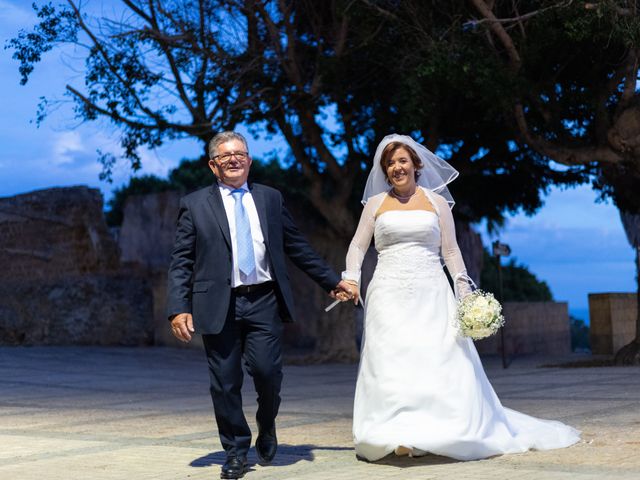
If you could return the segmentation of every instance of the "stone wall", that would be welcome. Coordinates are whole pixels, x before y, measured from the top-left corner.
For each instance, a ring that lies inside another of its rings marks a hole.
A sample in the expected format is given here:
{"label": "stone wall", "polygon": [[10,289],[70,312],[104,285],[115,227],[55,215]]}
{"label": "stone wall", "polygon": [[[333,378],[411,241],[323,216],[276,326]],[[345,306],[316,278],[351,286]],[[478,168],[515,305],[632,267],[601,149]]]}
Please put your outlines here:
{"label": "stone wall", "polygon": [[153,339],[150,314],[152,305],[148,282],[144,279],[126,274],[95,274],[69,275],[62,278],[39,279],[32,281],[0,282],[0,344],[11,345],[62,345],[66,344],[105,345],[128,345],[151,344]]}
{"label": "stone wall", "polygon": [[[62,344],[66,343],[97,344],[148,344],[185,346],[171,335],[166,316],[166,274],[173,242],[180,194],[175,191],[129,197],[125,205],[123,225],[119,228],[117,245],[104,222],[100,192],[85,186],[42,190],[0,200],[0,257],[6,273],[0,281],[0,344]],[[302,272],[290,263],[290,277],[298,309],[297,322],[285,326],[285,344],[290,348],[311,349],[320,337],[329,342],[341,340],[328,338],[328,334],[351,337],[355,345],[360,338],[353,319],[362,320],[362,311],[346,305],[335,308],[330,318],[322,309],[332,300]],[[324,221],[295,202],[289,202],[289,207],[300,228],[314,246],[339,273],[344,267],[344,258],[349,239],[336,240]],[[472,276],[476,277],[480,267],[475,260],[482,259],[482,247],[478,234],[459,224],[458,239]],[[363,266],[363,290],[375,267],[375,252],[372,247]],[[337,323],[348,322],[349,328],[334,333],[337,314]],[[187,346],[201,348],[200,337]]]}
{"label": "stone wall", "polygon": [[102,198],[98,190],[85,187],[70,187],[41,190],[8,198],[0,198],[0,261],[3,266],[3,275],[0,279],[0,344],[147,344],[152,342],[151,304],[150,287],[147,279],[121,268],[117,245],[109,233],[104,220]]}
{"label": "stone wall", "polygon": [[3,279],[46,279],[89,272],[112,270],[118,266],[118,250],[109,233],[103,218],[101,193],[97,190],[81,187],[71,187],[42,190],[12,197],[0,198],[0,263],[3,267]]}
{"label": "stone wall", "polygon": [[[505,338],[506,353],[510,355],[517,354],[531,354],[536,353],[556,355],[562,355],[571,353],[570,323],[569,321],[568,306],[567,302],[506,302],[503,306],[503,314],[505,318],[504,334]],[[501,339],[500,332],[494,336],[475,342],[478,352],[482,354],[493,354],[501,352]]]}
{"label": "stone wall", "polygon": [[637,293],[599,293],[597,294],[589,294],[590,336],[591,349],[593,354],[614,354],[621,348],[632,341],[635,337],[636,332],[637,304]]}
{"label": "stone wall", "polygon": [[143,195],[136,195],[128,197],[124,208],[123,223],[119,231],[118,244],[121,252],[120,259],[124,262],[132,262],[151,270],[167,270],[169,263],[175,235],[175,228],[179,205],[180,193],[172,191]]}
{"label": "stone wall", "polygon": [[123,222],[118,235],[118,245],[121,252],[121,260],[149,280],[151,286],[153,335],[153,343],[160,346],[203,348],[201,337],[197,335],[187,344],[180,341],[172,335],[166,313],[167,283],[167,273],[174,241],[176,221],[179,207],[180,193],[173,191],[131,196],[127,198],[124,209]]}

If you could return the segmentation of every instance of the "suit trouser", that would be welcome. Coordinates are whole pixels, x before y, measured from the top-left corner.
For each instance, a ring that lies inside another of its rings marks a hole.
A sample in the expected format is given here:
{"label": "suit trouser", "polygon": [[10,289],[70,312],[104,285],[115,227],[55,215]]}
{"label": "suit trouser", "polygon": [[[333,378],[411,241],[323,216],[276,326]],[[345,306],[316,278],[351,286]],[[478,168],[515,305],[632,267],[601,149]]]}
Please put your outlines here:
{"label": "suit trouser", "polygon": [[242,400],[241,391],[243,380],[242,359],[253,381],[258,397],[258,406],[256,418],[260,430],[268,431],[274,426],[280,403],[280,391],[282,380],[282,363],[281,340],[283,328],[279,313],[278,299],[274,290],[266,292],[260,292],[243,295],[232,295],[229,313],[222,331],[214,335],[202,335],[208,362],[210,377],[210,390],[221,443],[227,455],[246,455],[251,445],[251,432],[242,409]]}

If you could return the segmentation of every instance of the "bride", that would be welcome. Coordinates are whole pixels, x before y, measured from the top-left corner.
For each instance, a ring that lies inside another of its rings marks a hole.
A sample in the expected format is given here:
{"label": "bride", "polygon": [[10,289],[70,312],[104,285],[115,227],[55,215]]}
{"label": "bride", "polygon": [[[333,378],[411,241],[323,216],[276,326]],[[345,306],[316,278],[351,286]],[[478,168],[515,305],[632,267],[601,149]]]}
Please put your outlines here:
{"label": "bride", "polygon": [[[408,136],[394,134],[384,138],[377,148],[363,198],[364,208],[357,230],[348,250],[343,278],[357,287],[360,281],[361,264],[373,236],[378,254],[377,268],[369,285],[365,306],[365,330],[354,403],[353,431],[356,454],[371,462],[392,453],[415,456],[431,453],[461,460],[480,459],[500,454],[567,447],[578,441],[580,432],[559,422],[534,418],[502,406],[486,376],[472,341],[458,335],[454,322],[457,302],[441,265],[442,259],[454,281],[455,294],[459,299],[470,293],[465,267],[456,240],[451,208],[454,202],[446,186],[459,175],[454,168]],[[345,301],[347,293],[343,291],[338,298]],[[357,302],[358,294],[354,293],[352,298]]]}

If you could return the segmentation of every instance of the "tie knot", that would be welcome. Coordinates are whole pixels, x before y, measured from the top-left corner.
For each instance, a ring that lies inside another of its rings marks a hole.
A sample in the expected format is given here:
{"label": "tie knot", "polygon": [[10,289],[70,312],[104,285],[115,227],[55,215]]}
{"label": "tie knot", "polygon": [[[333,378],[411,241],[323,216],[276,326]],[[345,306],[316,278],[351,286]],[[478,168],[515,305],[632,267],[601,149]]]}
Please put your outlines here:
{"label": "tie knot", "polygon": [[243,194],[244,196],[245,190],[243,189],[235,189],[230,192],[236,201],[242,199]]}

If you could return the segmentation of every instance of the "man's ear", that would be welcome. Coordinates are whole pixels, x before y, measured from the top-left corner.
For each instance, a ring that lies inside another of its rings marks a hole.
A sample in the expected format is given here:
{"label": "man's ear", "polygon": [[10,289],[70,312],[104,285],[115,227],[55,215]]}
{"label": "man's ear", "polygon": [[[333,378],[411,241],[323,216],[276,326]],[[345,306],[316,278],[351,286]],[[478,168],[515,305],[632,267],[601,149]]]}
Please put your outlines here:
{"label": "man's ear", "polygon": [[208,165],[210,169],[216,177],[219,177],[218,173],[218,167],[216,163],[211,159],[209,159],[208,164]]}

